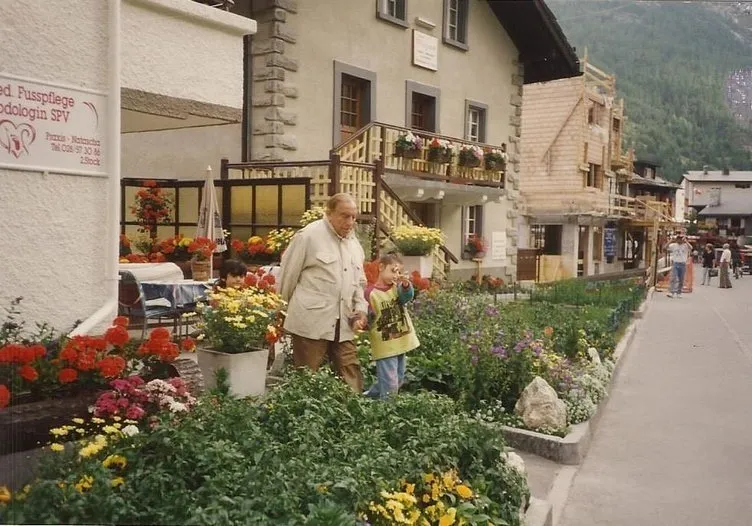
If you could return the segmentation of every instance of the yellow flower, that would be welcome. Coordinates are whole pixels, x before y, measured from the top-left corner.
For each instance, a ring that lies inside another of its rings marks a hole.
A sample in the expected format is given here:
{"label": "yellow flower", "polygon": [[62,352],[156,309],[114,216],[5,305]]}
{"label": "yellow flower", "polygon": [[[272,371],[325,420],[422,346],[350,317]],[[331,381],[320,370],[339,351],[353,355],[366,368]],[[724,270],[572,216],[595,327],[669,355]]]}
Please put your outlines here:
{"label": "yellow flower", "polygon": [[429,483],[434,481],[434,475],[429,473],[430,474],[424,474],[423,477],[424,482]]}
{"label": "yellow flower", "polygon": [[97,417],[95,417],[91,419],[92,422],[96,424],[101,424],[105,423],[105,420]]}
{"label": "yellow flower", "polygon": [[119,432],[118,428],[117,428],[113,425],[107,425],[102,428],[105,433],[110,434],[118,434]]}
{"label": "yellow flower", "polygon": [[86,433],[85,429],[81,428],[77,428],[75,431],[79,434],[81,434],[82,435]]}
{"label": "yellow flower", "polygon": [[59,452],[64,450],[64,446],[61,444],[57,443],[53,443],[49,446],[52,451]]}
{"label": "yellow flower", "polygon": [[458,495],[462,498],[465,499],[469,499],[473,497],[473,493],[471,489],[467,486],[463,484],[460,484],[456,486],[455,490]]}
{"label": "yellow flower", "polygon": [[0,503],[7,503],[11,501],[12,496],[10,490],[5,486],[0,486]]}
{"label": "yellow flower", "polygon": [[431,499],[429,494],[424,494],[422,498],[422,501],[425,503],[429,503]]}
{"label": "yellow flower", "polygon": [[452,507],[448,509],[446,513],[440,518],[439,522],[439,526],[450,526],[454,524],[456,515],[456,509]]}
{"label": "yellow flower", "polygon": [[413,496],[415,488],[415,484],[405,484],[405,492]]}
{"label": "yellow flower", "polygon": [[127,459],[120,455],[110,455],[101,463],[105,468],[109,468],[113,466],[123,469],[127,464]]}
{"label": "yellow flower", "polygon": [[81,418],[73,418],[72,421],[77,424],[82,425],[80,424],[84,424],[84,420]]}
{"label": "yellow flower", "polygon": [[54,429],[50,429],[50,433],[55,436],[59,437],[68,435],[68,430],[67,430],[63,428],[52,428]]}
{"label": "yellow flower", "polygon": [[111,486],[114,488],[124,484],[125,481],[123,477],[116,477],[111,480]]}
{"label": "yellow flower", "polygon": [[79,481],[79,482],[75,484],[75,489],[81,493],[82,493],[86,490],[91,489],[94,480],[92,476],[84,475]]}

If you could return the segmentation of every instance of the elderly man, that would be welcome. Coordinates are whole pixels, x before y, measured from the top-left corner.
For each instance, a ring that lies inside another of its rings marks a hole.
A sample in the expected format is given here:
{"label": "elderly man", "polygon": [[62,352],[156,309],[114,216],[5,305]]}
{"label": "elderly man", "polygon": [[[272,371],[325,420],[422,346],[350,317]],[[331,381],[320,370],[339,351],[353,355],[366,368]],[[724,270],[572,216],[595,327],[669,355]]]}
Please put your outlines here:
{"label": "elderly man", "polygon": [[326,206],[325,217],[306,226],[294,236],[282,258],[279,279],[279,291],[284,300],[289,302],[284,328],[292,335],[293,361],[296,367],[306,366],[314,370],[319,368],[325,356],[329,357],[337,374],[358,393],[363,391],[363,381],[356,348],[353,342],[354,332],[365,329],[367,324],[367,304],[364,297],[365,277],[363,270],[364,252],[354,234],[357,206],[352,196],[340,193],[331,197]]}

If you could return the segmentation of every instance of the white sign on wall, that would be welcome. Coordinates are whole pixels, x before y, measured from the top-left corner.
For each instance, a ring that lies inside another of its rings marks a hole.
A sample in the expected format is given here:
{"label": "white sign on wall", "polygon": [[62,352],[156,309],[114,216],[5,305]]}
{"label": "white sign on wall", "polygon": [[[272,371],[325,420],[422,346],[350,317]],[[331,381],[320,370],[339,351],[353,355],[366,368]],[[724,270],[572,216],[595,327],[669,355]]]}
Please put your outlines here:
{"label": "white sign on wall", "polygon": [[25,170],[100,176],[106,176],[105,113],[107,96],[101,92],[16,77],[0,73],[0,167]]}
{"label": "white sign on wall", "polygon": [[505,260],[507,257],[506,251],[507,249],[507,239],[506,232],[492,232],[491,253],[493,260]]}
{"label": "white sign on wall", "polygon": [[432,70],[437,72],[438,66],[438,51],[439,47],[437,38],[413,29],[413,64],[417,66]]}

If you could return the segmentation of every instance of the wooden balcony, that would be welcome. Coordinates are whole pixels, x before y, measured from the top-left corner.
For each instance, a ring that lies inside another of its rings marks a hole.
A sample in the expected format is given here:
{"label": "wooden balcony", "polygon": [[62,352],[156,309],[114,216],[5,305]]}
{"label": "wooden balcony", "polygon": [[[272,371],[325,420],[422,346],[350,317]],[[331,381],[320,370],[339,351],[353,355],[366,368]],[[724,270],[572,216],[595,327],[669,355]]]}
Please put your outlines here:
{"label": "wooden balcony", "polygon": [[[376,122],[372,122],[361,129],[350,138],[334,148],[333,152],[339,155],[342,162],[374,163],[378,160],[383,160],[384,170],[388,173],[393,173],[460,184],[465,184],[505,188],[504,166],[498,169],[487,169],[483,161],[479,167],[460,166],[458,151],[462,146],[472,146],[479,147],[485,151],[500,148],[496,146],[475,142]],[[422,139],[423,146],[416,158],[398,157],[395,143],[399,136],[410,133]],[[456,150],[449,162],[433,162],[429,160],[429,145],[433,138],[450,142]]]}
{"label": "wooden balcony", "polygon": [[615,217],[627,219],[633,224],[637,226],[651,226],[655,224],[665,225],[674,223],[673,213],[671,203],[657,200],[649,196],[631,197],[619,195],[611,195],[609,198],[609,204],[600,211],[611,217]]}
{"label": "wooden balcony", "polygon": [[[266,162],[230,163],[225,159],[221,160],[221,179],[268,179],[275,178],[308,180],[308,200],[311,206],[324,207],[329,197],[337,192],[345,192],[355,197],[359,213],[358,222],[373,225],[371,241],[374,255],[378,253],[384,242],[395,228],[402,225],[422,225],[420,219],[383,179],[384,167],[380,158],[373,164],[343,160],[333,152],[328,160],[300,162]],[[433,253],[433,272],[435,278],[446,279],[451,263],[459,263],[457,257],[444,246],[437,246]]]}

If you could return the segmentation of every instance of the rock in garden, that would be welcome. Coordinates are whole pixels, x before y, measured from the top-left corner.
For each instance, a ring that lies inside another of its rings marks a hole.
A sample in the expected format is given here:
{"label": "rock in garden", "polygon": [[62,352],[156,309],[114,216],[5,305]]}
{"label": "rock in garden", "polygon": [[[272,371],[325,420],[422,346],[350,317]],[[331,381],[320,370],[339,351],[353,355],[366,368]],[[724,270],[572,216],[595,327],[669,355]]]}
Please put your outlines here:
{"label": "rock in garden", "polygon": [[558,396],[554,389],[541,377],[536,376],[533,380],[523,391],[515,406],[515,413],[522,417],[525,426],[531,429],[547,428],[552,429],[562,429],[566,427],[567,423],[566,405]]}
{"label": "rock in garden", "polygon": [[590,347],[587,351],[590,359],[593,364],[597,365],[601,365],[601,360],[598,352],[596,348],[592,347]]}
{"label": "rock in garden", "polygon": [[502,452],[501,457],[508,466],[512,468],[517,470],[520,474],[526,477],[527,472],[526,471],[525,463],[522,457],[518,454],[512,451],[507,451],[503,453]]}

